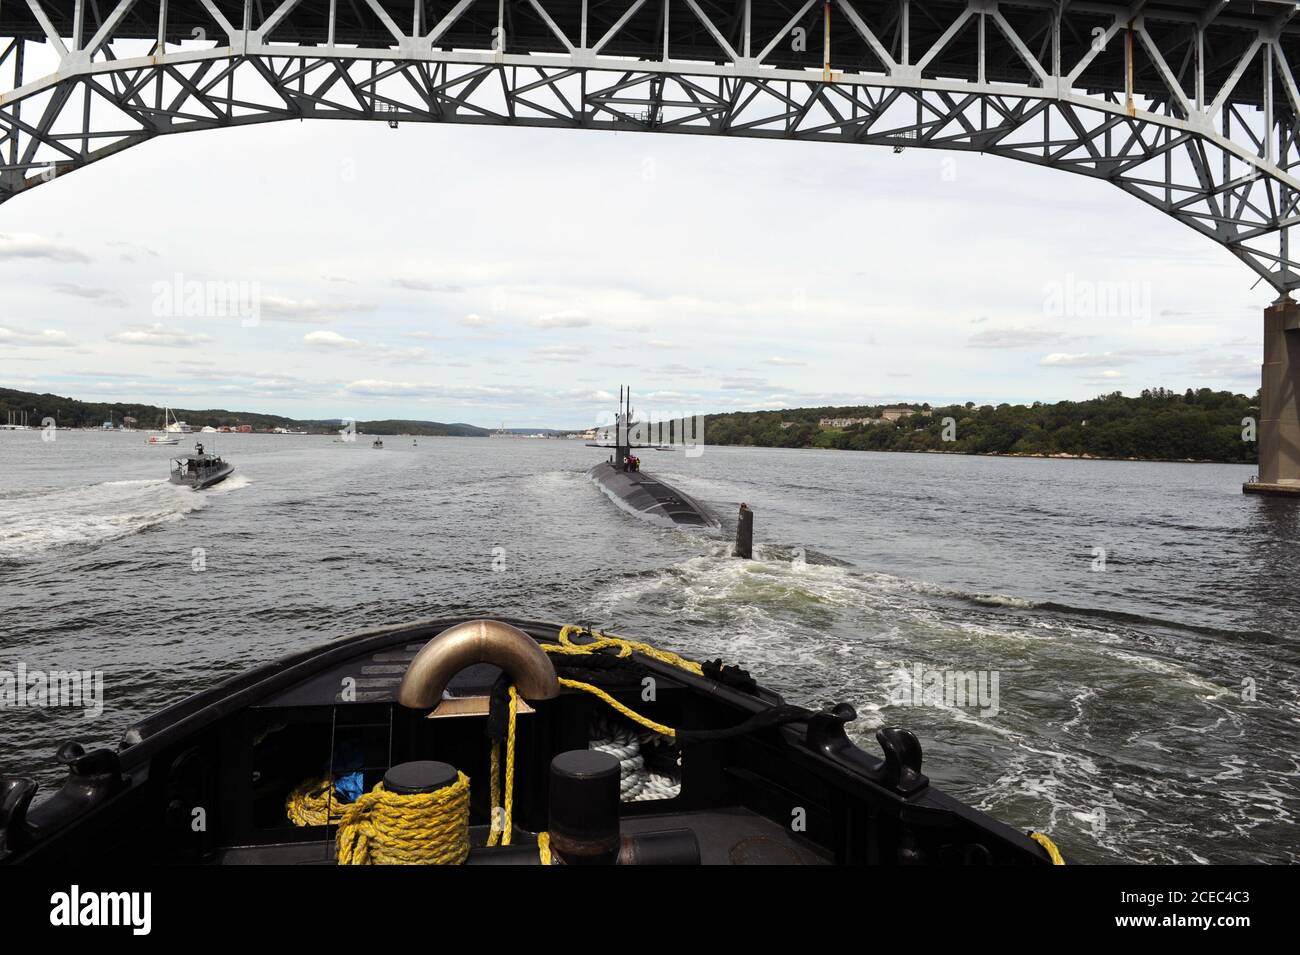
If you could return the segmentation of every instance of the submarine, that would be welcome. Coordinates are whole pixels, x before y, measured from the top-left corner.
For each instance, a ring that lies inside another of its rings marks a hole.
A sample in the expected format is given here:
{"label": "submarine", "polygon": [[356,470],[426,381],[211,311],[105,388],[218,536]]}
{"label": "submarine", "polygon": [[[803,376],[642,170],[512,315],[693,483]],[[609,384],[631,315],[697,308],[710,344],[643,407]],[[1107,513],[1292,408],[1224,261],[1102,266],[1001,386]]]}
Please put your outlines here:
{"label": "submarine", "polygon": [[612,448],[615,453],[607,460],[591,468],[588,473],[592,480],[620,506],[636,516],[653,521],[666,521],[677,526],[716,530],[722,526],[718,516],[704,504],[641,469],[639,458],[631,452],[642,448],[667,449],[657,445],[632,444],[631,436],[633,427],[630,388],[620,388],[619,410],[614,423],[613,443],[591,443],[589,447]]}

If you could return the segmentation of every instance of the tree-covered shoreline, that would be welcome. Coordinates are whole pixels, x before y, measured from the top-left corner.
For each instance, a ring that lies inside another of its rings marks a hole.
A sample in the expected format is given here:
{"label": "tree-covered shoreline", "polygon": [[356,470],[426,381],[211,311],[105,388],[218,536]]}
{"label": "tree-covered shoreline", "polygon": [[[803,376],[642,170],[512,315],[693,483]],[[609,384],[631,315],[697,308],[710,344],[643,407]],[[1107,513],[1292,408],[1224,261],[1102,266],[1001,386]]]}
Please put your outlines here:
{"label": "tree-covered shoreline", "polygon": [[[7,420],[10,410],[19,416],[26,411],[28,425],[40,427],[44,418],[51,418],[58,428],[98,428],[110,420],[119,427],[127,417],[134,419],[134,427],[143,430],[159,430],[163,425],[164,410],[161,406],[124,402],[89,402],[52,394],[39,394],[0,387],[0,424]],[[249,426],[259,433],[281,428],[318,434],[337,434],[343,422],[338,420],[296,419],[278,415],[221,409],[188,409],[172,407],[173,414],[196,430],[208,425],[215,428]],[[399,419],[354,422],[356,429],[367,434],[413,434],[423,436],[459,436],[486,437],[490,431],[470,425]]]}
{"label": "tree-covered shoreline", "polygon": [[[824,407],[707,415],[704,433],[706,444],[775,447],[1138,460],[1255,463],[1258,455],[1253,429],[1259,413],[1256,398],[1208,389],[1179,393],[1156,387],[1130,399],[1117,392],[1078,402],[1034,403],[1030,405],[947,405],[914,404],[890,408],[895,415],[904,406],[910,411],[892,421],[882,417],[884,406]],[[867,422],[822,427],[823,420],[866,418]]]}
{"label": "tree-covered shoreline", "polygon": [[[706,415],[703,438],[706,444],[770,447],[1168,461],[1257,462],[1257,445],[1250,430],[1258,415],[1258,397],[1204,389],[1179,393],[1156,387],[1130,399],[1117,392],[1078,402],[932,406],[928,404],[804,408]],[[0,413],[28,411],[30,424],[38,427],[47,415],[61,427],[97,427],[111,418],[118,424],[128,415],[136,419],[136,427],[146,430],[161,426],[162,407],[122,402],[85,402],[66,397],[0,388]],[[323,434],[338,433],[339,421],[300,420],[257,412],[174,409],[175,414],[194,428],[251,425],[259,432],[278,427]],[[400,420],[357,422],[362,433],[485,436],[489,430],[463,424]],[[842,424],[843,419],[865,419],[860,423]]]}

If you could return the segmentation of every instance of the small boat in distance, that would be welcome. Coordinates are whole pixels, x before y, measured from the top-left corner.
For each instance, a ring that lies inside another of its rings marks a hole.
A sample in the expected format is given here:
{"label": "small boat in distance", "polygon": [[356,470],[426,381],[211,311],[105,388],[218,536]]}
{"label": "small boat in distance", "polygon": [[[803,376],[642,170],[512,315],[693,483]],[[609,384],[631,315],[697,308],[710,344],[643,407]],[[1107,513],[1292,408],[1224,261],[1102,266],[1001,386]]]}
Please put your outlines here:
{"label": "small boat in distance", "polygon": [[372,443],[372,448],[378,449],[382,449],[384,446],[382,439],[376,438]]}
{"label": "small boat in distance", "polygon": [[162,433],[151,433],[147,439],[148,443],[152,445],[177,445],[180,440],[173,435],[184,433],[191,433],[191,429],[188,424],[178,421],[169,408],[165,407],[162,429]]}
{"label": "small boat in distance", "polygon": [[[164,431],[168,433],[181,434],[185,434],[192,433],[193,429],[185,422],[179,421],[169,408],[164,408]],[[171,419],[170,423],[168,423],[168,418],[169,414]]]}
{"label": "small boat in distance", "polygon": [[216,484],[228,477],[234,470],[233,466],[217,455],[205,453],[203,445],[200,443],[196,445],[196,453],[172,459],[174,465],[169,479],[173,484],[189,486],[195,490],[206,488]]}

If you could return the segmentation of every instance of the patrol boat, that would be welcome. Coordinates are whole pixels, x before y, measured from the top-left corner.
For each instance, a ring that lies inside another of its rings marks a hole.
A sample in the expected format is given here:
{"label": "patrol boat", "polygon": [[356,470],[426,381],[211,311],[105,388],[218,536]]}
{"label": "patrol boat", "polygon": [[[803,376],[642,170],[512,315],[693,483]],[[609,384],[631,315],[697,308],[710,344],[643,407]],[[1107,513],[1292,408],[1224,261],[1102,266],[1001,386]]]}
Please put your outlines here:
{"label": "patrol boat", "polygon": [[[845,703],[814,710],[788,704],[737,666],[694,661],[649,644],[575,625],[486,618],[422,620],[369,630],[236,675],[129,727],[115,750],[64,742],[56,754],[69,773],[60,790],[36,804],[37,783],[24,776],[0,775],[0,863],[128,865],[153,864],[596,864],[600,865],[707,864],[1063,864],[1063,857],[1045,834],[1020,832],[940,792],[922,771],[922,745],[911,732],[894,727],[876,730],[877,754],[860,748],[847,733],[856,713]],[[192,825],[200,809],[207,825]]]}
{"label": "patrol boat", "polygon": [[633,433],[637,430],[630,401],[630,389],[620,388],[619,409],[615,419],[612,439],[605,430],[606,442],[590,443],[589,447],[613,448],[614,452],[608,460],[590,469],[588,474],[616,504],[635,515],[646,519],[664,521],[680,526],[719,529],[720,522],[716,514],[706,506],[683,492],[641,470],[640,459],[631,452],[644,448],[667,449],[655,444],[633,443]]}
{"label": "patrol boat", "polygon": [[196,453],[174,458],[170,479],[173,484],[189,486],[196,490],[206,488],[216,484],[228,477],[235,468],[217,455],[206,453],[203,444],[199,443],[196,447]]}

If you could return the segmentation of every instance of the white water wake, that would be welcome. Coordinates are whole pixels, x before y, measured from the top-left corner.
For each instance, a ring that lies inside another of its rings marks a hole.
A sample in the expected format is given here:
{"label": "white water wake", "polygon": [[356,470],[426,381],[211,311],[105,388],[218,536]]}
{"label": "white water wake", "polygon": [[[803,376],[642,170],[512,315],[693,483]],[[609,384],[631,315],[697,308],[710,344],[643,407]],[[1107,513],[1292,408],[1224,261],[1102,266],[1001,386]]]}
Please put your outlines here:
{"label": "white water wake", "polygon": [[180,520],[187,514],[202,509],[213,496],[232,492],[248,485],[248,478],[237,475],[210,489],[200,492],[161,480],[139,480],[115,481],[50,490],[42,489],[0,497],[0,560],[23,561],[37,558],[55,548],[74,546],[94,546],[135,534],[155,526]]}

